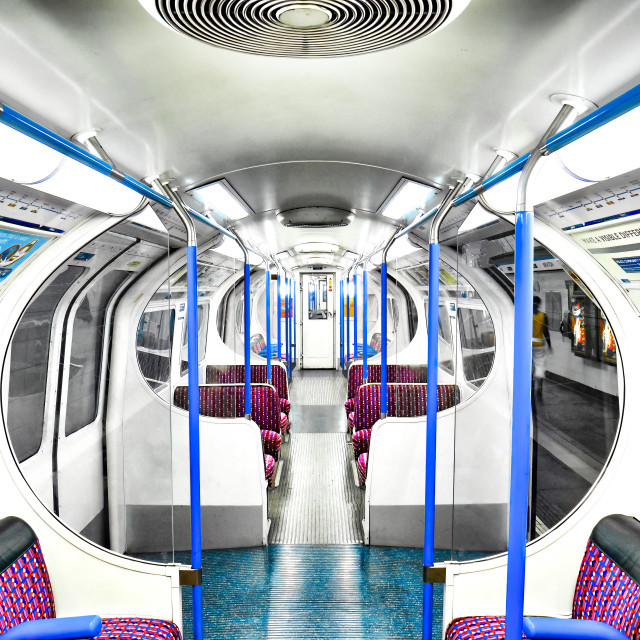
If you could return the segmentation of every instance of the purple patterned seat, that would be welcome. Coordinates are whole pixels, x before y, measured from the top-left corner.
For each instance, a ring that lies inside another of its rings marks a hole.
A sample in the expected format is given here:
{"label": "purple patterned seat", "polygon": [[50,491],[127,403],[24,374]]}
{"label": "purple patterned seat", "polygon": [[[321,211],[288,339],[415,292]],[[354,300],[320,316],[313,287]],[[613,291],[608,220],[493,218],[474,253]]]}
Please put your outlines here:
{"label": "purple patterned seat", "polygon": [[[604,622],[630,638],[637,640],[640,634],[640,522],[632,517],[620,515],[611,515],[602,519],[592,531],[581,565],[574,594],[572,619],[589,620]],[[447,628],[446,640],[502,640],[505,636],[504,617],[500,616],[484,617],[466,617],[453,620]]]}
{"label": "purple patterned seat", "polygon": [[[2,562],[0,566],[0,636],[22,622],[44,619],[51,619],[56,617],[54,600],[47,569],[37,537],[28,524],[16,517],[6,517],[0,521],[0,558]],[[95,637],[101,640],[181,640],[181,635],[177,626],[171,621],[147,618],[132,617],[128,618],[103,618],[101,633]]]}
{"label": "purple patterned seat", "polygon": [[357,458],[356,464],[359,478],[361,484],[364,485],[366,481],[367,473],[368,453],[361,453]]}
{"label": "purple patterned seat", "polygon": [[268,454],[264,454],[265,472],[265,476],[270,486],[273,485],[274,480],[275,464],[275,460],[273,456]]}
{"label": "purple patterned seat", "polygon": [[375,384],[374,383],[362,385],[358,390],[355,399],[355,404],[353,414],[349,416],[349,427],[354,433],[363,429],[371,429],[375,423],[380,417],[380,383]]}
{"label": "purple patterned seat", "polygon": [[[244,364],[236,365],[208,365],[206,368],[206,384],[240,383],[244,381]],[[288,390],[287,375],[285,367],[276,363],[272,363],[272,384],[276,390],[279,400],[281,412],[289,416],[291,405],[289,399]],[[251,364],[251,383],[267,384],[267,364]],[[291,423],[287,422],[287,431]]]}
{"label": "purple patterned seat", "polygon": [[[427,385],[421,383],[417,384],[392,383],[387,386],[387,416],[392,417],[413,417],[426,415]],[[356,432],[362,429],[371,429],[380,416],[380,392],[381,386],[378,382],[360,386],[355,398],[354,409],[348,418],[350,430]],[[458,403],[460,398],[459,389],[456,385],[438,385],[438,401],[437,410],[440,411],[451,407]]]}
{"label": "purple patterned seat", "polygon": [[[369,451],[372,427],[379,418],[380,412],[380,397],[381,387],[378,383],[360,386],[356,399],[355,411],[349,415],[348,423],[349,431],[353,432],[352,441],[356,458],[362,453]],[[388,385],[388,394],[387,413],[388,417],[411,417],[426,416],[427,402],[427,384],[406,384],[394,383]],[[455,385],[438,385],[437,406],[437,412],[451,407],[458,403],[460,399],[459,388]]]}
{"label": "purple patterned seat", "polygon": [[362,429],[356,432],[355,432],[352,438],[352,442],[354,450],[354,454],[357,458],[361,453],[368,452],[369,448],[369,443],[371,435],[371,429]]}
{"label": "purple patterned seat", "polygon": [[[402,365],[392,364],[387,366],[387,379],[388,383],[427,383],[427,368],[423,365]],[[345,408],[347,416],[355,409],[355,400],[358,390],[363,383],[363,367],[362,363],[355,363],[349,366],[347,384],[347,399],[345,403]],[[381,383],[381,365],[378,364],[368,365],[368,370],[367,383]]]}
{"label": "purple patterned seat", "polygon": [[261,435],[263,452],[271,456],[275,459],[278,459],[281,446],[282,437],[279,433],[269,430],[261,430]]}
{"label": "purple patterned seat", "polygon": [[[252,420],[260,427],[263,444],[263,452],[278,458],[281,442],[282,417],[279,411],[275,389],[269,385],[252,384],[251,389],[252,396],[251,411]],[[244,417],[244,384],[223,384],[209,386],[203,385],[199,386],[200,414],[211,417],[228,418]],[[188,386],[177,386],[174,392],[174,405],[188,411],[189,406],[188,395]],[[271,436],[267,432],[275,432]]]}

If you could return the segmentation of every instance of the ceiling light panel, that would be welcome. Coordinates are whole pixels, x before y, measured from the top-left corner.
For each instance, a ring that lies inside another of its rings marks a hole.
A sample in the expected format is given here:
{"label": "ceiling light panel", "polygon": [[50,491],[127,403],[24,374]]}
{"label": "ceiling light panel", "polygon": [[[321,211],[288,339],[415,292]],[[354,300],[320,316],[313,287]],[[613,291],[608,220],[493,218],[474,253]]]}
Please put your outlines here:
{"label": "ceiling light panel", "polygon": [[317,253],[336,253],[339,249],[339,245],[331,243],[325,242],[308,242],[299,244],[294,247],[297,253],[308,253],[312,252]]}
{"label": "ceiling light panel", "polygon": [[434,187],[403,179],[400,184],[380,209],[380,213],[386,217],[396,220],[403,218],[409,218],[421,211],[426,210],[428,204],[434,197],[437,191]]}
{"label": "ceiling light panel", "polygon": [[223,216],[230,220],[236,221],[246,217],[252,213],[250,209],[223,179],[195,189],[190,192],[206,209]]}

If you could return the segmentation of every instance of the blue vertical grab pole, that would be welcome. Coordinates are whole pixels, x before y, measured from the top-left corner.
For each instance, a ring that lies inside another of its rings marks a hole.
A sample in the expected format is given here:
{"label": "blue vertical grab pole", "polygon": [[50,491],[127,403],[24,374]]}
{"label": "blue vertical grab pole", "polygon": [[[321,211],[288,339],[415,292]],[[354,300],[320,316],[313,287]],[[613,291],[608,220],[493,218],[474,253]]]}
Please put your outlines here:
{"label": "blue vertical grab pole", "polygon": [[271,383],[272,378],[271,363],[272,354],[271,353],[272,348],[271,346],[272,342],[271,337],[271,279],[269,267],[267,262],[266,275],[266,322],[267,344],[267,382]]}
{"label": "blue vertical grab pole", "polygon": [[250,265],[248,261],[248,254],[245,255],[244,274],[244,365],[244,392],[245,418],[251,419],[251,375],[250,352],[250,324],[251,318],[250,311],[251,307],[250,286]]}
{"label": "blue vertical grab pole", "polygon": [[194,640],[203,640],[202,564],[200,466],[199,395],[198,323],[197,296],[197,239],[195,227],[180,198],[166,185],[161,183],[157,178],[152,183],[157,192],[164,193],[174,205],[175,211],[186,227],[188,240],[186,249],[187,267],[187,313],[188,359],[189,438],[190,513],[191,535],[191,566],[199,575],[192,588],[193,632]]}
{"label": "blue vertical grab pole", "polygon": [[516,207],[515,232],[514,358],[510,491],[509,514],[505,640],[521,640],[523,635],[523,621],[529,488],[532,350],[533,314],[532,310],[533,290],[533,234],[534,216],[533,207],[528,205],[527,192],[531,175],[542,154],[540,150],[548,138],[555,134],[565,124],[575,108],[568,104],[564,104],[548,130],[531,153],[522,171],[518,185],[518,199]]}
{"label": "blue vertical grab pole", "polygon": [[354,360],[356,360],[358,356],[357,343],[357,333],[358,335],[357,326],[357,302],[358,298],[357,293],[357,269],[353,276],[354,296],[354,327],[353,331],[354,337]]}
{"label": "blue vertical grab pole", "polygon": [[293,346],[293,363],[295,364],[297,357],[297,286],[298,288],[297,281],[293,280]]}
{"label": "blue vertical grab pole", "polygon": [[[197,276],[197,246],[187,246],[188,332],[188,369],[189,423],[190,477],[191,529],[191,545],[192,567],[197,570],[202,570],[201,534],[200,460],[199,409],[198,348]],[[193,612],[194,640],[201,640],[203,636],[203,619],[202,584],[193,586]]]}
{"label": "blue vertical grab pole", "polygon": [[431,640],[433,617],[433,583],[429,580],[428,571],[433,566],[435,539],[435,497],[436,475],[437,417],[438,392],[437,385],[438,376],[439,280],[440,246],[438,242],[439,231],[442,221],[450,209],[454,198],[464,186],[460,181],[456,187],[446,195],[432,221],[430,229],[429,260],[428,321],[427,388],[426,443],[425,452],[425,496],[423,566],[423,623],[422,636],[423,640]]}
{"label": "blue vertical grab pole", "polygon": [[393,242],[394,238],[392,238],[383,250],[381,268],[381,405],[381,419],[387,417],[387,354],[387,261],[387,252]]}
{"label": "blue vertical grab pole", "polygon": [[367,351],[367,337],[368,305],[368,277],[366,269],[363,269],[362,291],[363,305],[362,332],[363,336],[363,381],[366,382],[368,378]]}
{"label": "blue vertical grab pole", "polygon": [[289,365],[289,377],[291,377],[291,355],[293,351],[293,333],[291,323],[291,319],[292,315],[291,308],[293,303],[291,294],[293,278],[289,278],[289,288],[288,292],[289,298],[289,311],[287,315],[287,326],[289,330],[289,356],[287,360]]}
{"label": "blue vertical grab pole", "polygon": [[277,280],[277,358],[279,362],[281,359],[281,355],[282,339],[281,333],[282,329],[281,324],[281,310],[282,306],[281,291],[281,277],[278,271]]}
{"label": "blue vertical grab pole", "polygon": [[346,316],[345,320],[346,328],[346,362],[348,363],[350,359],[350,305],[349,282],[349,276],[347,272],[346,285],[346,310],[345,314]]}
{"label": "blue vertical grab pole", "polygon": [[341,369],[344,369],[345,360],[344,355],[344,289],[344,283],[342,279],[340,281],[340,359]]}
{"label": "blue vertical grab pole", "polygon": [[[423,567],[432,567],[434,559],[435,496],[435,456],[437,436],[437,380],[438,358],[438,327],[439,319],[438,315],[439,293],[439,264],[440,246],[436,242],[429,245],[429,284],[428,307],[428,337],[426,445],[425,498],[425,517],[423,563]],[[433,620],[433,583],[423,580],[423,640],[430,640]]]}
{"label": "blue vertical grab pole", "polygon": [[285,291],[284,297],[285,309],[285,359],[287,371],[289,376],[289,350],[290,346],[289,329],[289,280],[286,274],[284,279]]}

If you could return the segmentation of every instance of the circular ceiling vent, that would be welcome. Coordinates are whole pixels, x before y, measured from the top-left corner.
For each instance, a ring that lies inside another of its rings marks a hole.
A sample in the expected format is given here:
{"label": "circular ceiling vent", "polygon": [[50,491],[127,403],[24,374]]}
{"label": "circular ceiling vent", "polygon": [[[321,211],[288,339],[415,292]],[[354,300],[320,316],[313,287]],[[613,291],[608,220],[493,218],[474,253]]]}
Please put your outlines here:
{"label": "circular ceiling vent", "polygon": [[218,47],[259,55],[293,57],[330,57],[356,55],[395,47],[431,33],[459,15],[471,0],[315,0],[311,1],[289,0],[139,0],[152,15],[171,28],[185,35]]}

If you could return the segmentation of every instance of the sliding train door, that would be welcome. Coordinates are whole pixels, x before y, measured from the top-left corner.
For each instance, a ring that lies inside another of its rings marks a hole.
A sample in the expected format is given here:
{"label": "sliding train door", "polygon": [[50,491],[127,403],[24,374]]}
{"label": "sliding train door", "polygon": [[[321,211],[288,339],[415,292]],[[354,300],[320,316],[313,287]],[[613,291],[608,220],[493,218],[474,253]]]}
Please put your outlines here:
{"label": "sliding train door", "polygon": [[331,369],[335,367],[335,322],[334,318],[335,300],[335,292],[334,288],[335,274],[327,273],[316,274],[302,274],[302,315],[301,319],[302,329],[302,369]]}

